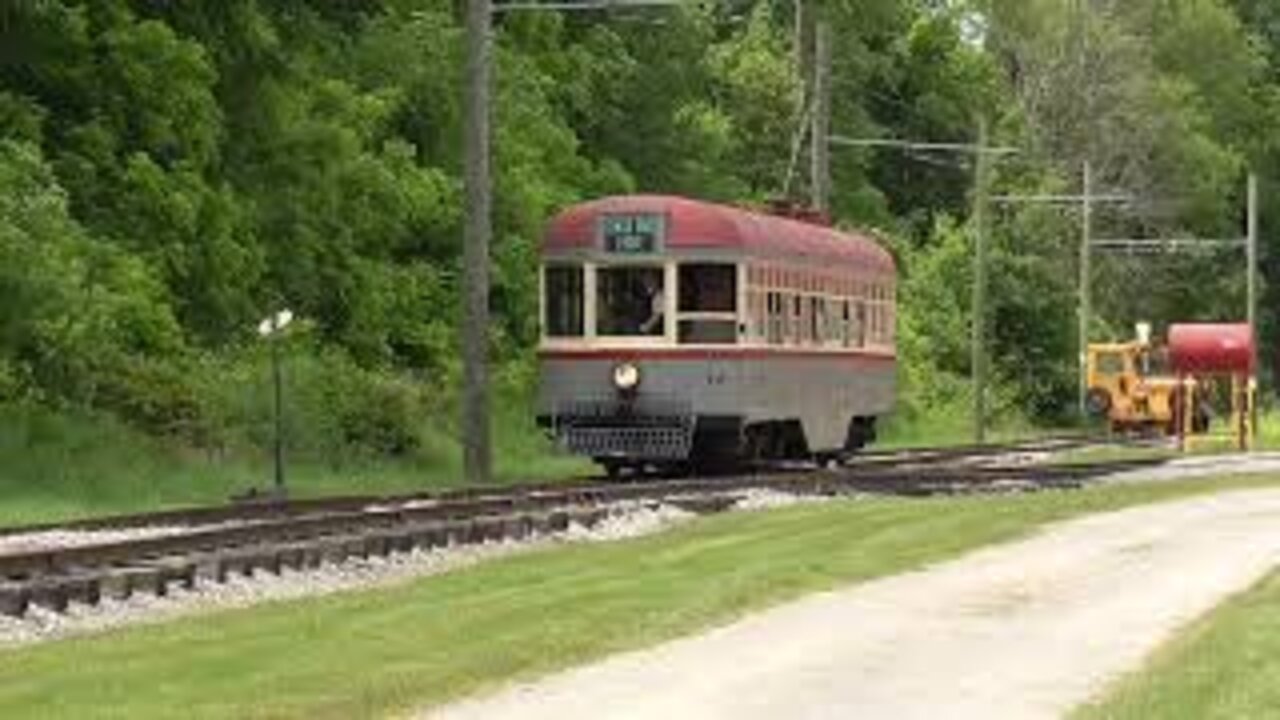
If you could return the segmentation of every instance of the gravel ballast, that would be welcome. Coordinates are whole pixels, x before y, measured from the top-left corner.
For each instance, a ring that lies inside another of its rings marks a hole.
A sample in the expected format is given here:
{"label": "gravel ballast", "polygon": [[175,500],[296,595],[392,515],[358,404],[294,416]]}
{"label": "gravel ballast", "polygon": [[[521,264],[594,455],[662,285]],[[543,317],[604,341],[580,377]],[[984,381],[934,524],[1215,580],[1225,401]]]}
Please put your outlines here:
{"label": "gravel ballast", "polygon": [[[0,646],[20,646],[131,625],[158,622],[186,616],[277,601],[390,585],[473,565],[481,561],[563,543],[605,542],[636,537],[660,531],[693,518],[695,514],[672,505],[626,502],[612,505],[608,517],[588,527],[573,523],[564,531],[533,536],[517,541],[505,541],[420,550],[383,557],[357,558],[308,570],[283,569],[280,575],[259,570],[249,577],[231,576],[221,583],[201,579],[191,589],[171,588],[167,595],[137,594],[123,600],[107,599],[93,605],[73,603],[63,613],[32,606],[22,618],[0,616]],[[46,533],[25,536],[23,543],[37,541],[40,549],[49,549],[64,541],[67,546],[116,541],[181,532],[182,528],[151,528],[141,531],[113,531],[78,533]],[[14,541],[7,552],[16,552],[23,546]]]}
{"label": "gravel ballast", "polygon": [[[99,530],[54,530],[17,533],[0,537],[0,555],[38,552],[58,549],[132,541],[172,536],[192,532],[192,527],[176,526],[156,526],[142,528]],[[218,525],[202,525],[198,529],[211,529]]]}

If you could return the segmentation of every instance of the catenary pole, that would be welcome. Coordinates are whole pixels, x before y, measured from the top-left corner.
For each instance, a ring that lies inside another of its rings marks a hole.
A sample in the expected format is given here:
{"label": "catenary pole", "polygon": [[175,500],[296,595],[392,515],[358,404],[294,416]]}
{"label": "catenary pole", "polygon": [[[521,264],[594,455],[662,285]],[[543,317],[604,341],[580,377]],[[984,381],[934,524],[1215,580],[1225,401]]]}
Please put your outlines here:
{"label": "catenary pole", "polygon": [[827,139],[830,134],[831,106],[831,24],[820,11],[814,19],[813,40],[814,49],[813,84],[814,110],[812,116],[812,131],[811,178],[812,207],[819,212],[825,214],[830,212],[830,145]]}
{"label": "catenary pole", "polygon": [[1252,333],[1255,339],[1255,353],[1256,349],[1257,328],[1256,323],[1257,302],[1258,236],[1258,187],[1256,175],[1250,174],[1248,179],[1247,240],[1247,320]]}
{"label": "catenary pole", "polygon": [[1082,178],[1081,211],[1081,241],[1078,266],[1079,272],[1078,286],[1079,292],[1078,323],[1079,378],[1078,383],[1078,413],[1082,419],[1087,416],[1086,400],[1088,389],[1087,360],[1091,314],[1091,255],[1092,243],[1093,183],[1091,162],[1087,160],[1083,163]]}
{"label": "catenary pole", "polygon": [[[1258,191],[1257,176],[1251,172],[1248,179],[1247,240],[1247,319],[1253,341],[1253,371],[1255,379],[1258,374],[1258,348],[1259,344],[1257,322],[1257,288],[1259,228],[1258,223]],[[1259,412],[1257,400],[1258,395],[1255,384],[1249,391],[1249,419],[1251,432],[1256,435],[1259,421]]]}
{"label": "catenary pole", "polygon": [[467,45],[465,96],[465,155],[466,221],[464,241],[464,306],[462,334],[464,373],[462,440],[465,479],[470,483],[483,484],[490,481],[492,474],[492,457],[488,352],[489,302],[489,248],[492,236],[491,101],[493,77],[492,48],[492,17],[495,12],[540,11],[595,11],[617,7],[669,6],[678,4],[678,0],[640,0],[613,2],[493,4],[492,0],[468,0],[466,23]]}
{"label": "catenary pole", "polygon": [[491,456],[487,341],[489,322],[488,302],[489,290],[489,248],[492,231],[491,204],[491,115],[490,98],[492,78],[492,0],[469,0],[467,15],[465,174],[467,210],[464,257],[464,312],[462,334],[464,373],[463,445],[465,478],[469,483],[484,484],[490,480],[492,460]]}
{"label": "catenary pole", "polygon": [[972,309],[971,371],[972,375],[974,441],[980,444],[986,441],[986,374],[987,368],[986,335],[987,251],[987,236],[986,219],[989,188],[989,154],[984,150],[988,143],[988,120],[983,116],[979,121],[979,148],[975,156],[974,198],[973,203],[974,267],[974,280],[972,290]]}
{"label": "catenary pole", "polygon": [[793,180],[797,186],[803,184],[803,179],[798,179],[798,166],[804,150],[806,139],[812,140],[809,136],[811,129],[813,104],[811,95],[812,73],[811,75],[810,39],[812,34],[810,24],[812,16],[807,5],[808,0],[795,0],[794,9],[794,23],[792,45],[794,72],[799,84],[796,112],[797,123],[792,140],[787,172],[784,181],[784,197],[799,197],[802,193],[799,187],[793,192]]}
{"label": "catenary pole", "polygon": [[[803,94],[808,95],[809,71],[809,53],[811,29],[810,25],[811,15],[808,4],[811,0],[795,0],[794,14],[793,60],[802,84]],[[802,104],[806,103],[807,99],[802,99]]]}

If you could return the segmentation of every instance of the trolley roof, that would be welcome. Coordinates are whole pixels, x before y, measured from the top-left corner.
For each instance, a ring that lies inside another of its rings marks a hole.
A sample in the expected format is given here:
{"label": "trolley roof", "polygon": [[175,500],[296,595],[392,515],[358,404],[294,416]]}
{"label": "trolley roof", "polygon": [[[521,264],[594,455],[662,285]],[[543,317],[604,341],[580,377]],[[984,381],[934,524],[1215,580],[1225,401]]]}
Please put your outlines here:
{"label": "trolley roof", "polygon": [[567,208],[551,220],[544,238],[543,249],[549,252],[601,249],[602,222],[605,217],[646,214],[664,218],[663,250],[736,250],[753,255],[794,258],[827,263],[835,262],[893,272],[895,266],[891,254],[866,235],[838,230],[788,218],[675,196],[659,195],[632,195],[610,197],[584,203]]}

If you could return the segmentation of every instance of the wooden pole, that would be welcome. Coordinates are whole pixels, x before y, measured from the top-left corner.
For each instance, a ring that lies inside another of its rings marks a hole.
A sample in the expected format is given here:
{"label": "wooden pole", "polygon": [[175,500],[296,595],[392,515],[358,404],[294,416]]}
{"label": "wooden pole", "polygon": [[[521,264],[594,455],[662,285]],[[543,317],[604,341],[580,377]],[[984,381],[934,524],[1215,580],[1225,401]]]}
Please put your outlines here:
{"label": "wooden pole", "polygon": [[1259,356],[1258,348],[1260,342],[1257,324],[1257,297],[1259,221],[1258,210],[1258,182],[1256,174],[1251,173],[1248,178],[1247,243],[1247,319],[1253,343],[1252,371],[1248,383],[1249,400],[1248,407],[1249,418],[1250,450],[1252,446],[1252,437],[1257,431],[1259,416],[1256,393]]}
{"label": "wooden pole", "polygon": [[798,170],[807,137],[812,128],[812,111],[811,88],[812,82],[810,48],[812,14],[807,6],[808,0],[795,0],[794,11],[793,45],[792,47],[795,76],[799,84],[796,112],[797,123],[792,140],[791,151],[786,176],[784,180],[784,196],[787,200],[803,198],[803,180],[798,177]]}
{"label": "wooden pole", "polygon": [[794,31],[793,45],[794,61],[797,72],[802,84],[802,93],[805,97],[801,101],[802,106],[807,106],[810,89],[811,77],[810,70],[811,66],[809,50],[811,45],[812,27],[812,14],[808,4],[809,0],[795,0]]}
{"label": "wooden pole", "polygon": [[1247,320],[1254,338],[1256,354],[1257,335],[1256,316],[1257,307],[1258,233],[1258,187],[1256,175],[1250,174],[1248,181],[1247,255]]}
{"label": "wooden pole", "polygon": [[979,122],[979,143],[975,158],[973,213],[974,255],[974,278],[972,290],[972,309],[971,370],[972,376],[974,441],[979,444],[985,442],[986,430],[986,410],[987,358],[986,347],[987,239],[986,216],[989,176],[989,156],[985,150],[988,143],[988,123],[984,116]]}
{"label": "wooden pole", "polygon": [[1086,400],[1088,388],[1088,377],[1087,362],[1091,316],[1091,255],[1092,233],[1092,201],[1093,183],[1091,162],[1087,160],[1083,163],[1081,205],[1081,242],[1079,250],[1079,277],[1078,281],[1079,293],[1078,323],[1079,365],[1078,400],[1078,413],[1082,420],[1087,418]]}
{"label": "wooden pole", "polygon": [[813,39],[814,51],[813,86],[814,96],[811,139],[811,187],[813,208],[824,215],[830,212],[830,147],[829,143],[831,108],[831,27],[829,21],[819,14],[814,24]]}
{"label": "wooden pole", "polygon": [[489,320],[489,247],[492,233],[491,204],[491,117],[490,96],[492,80],[492,0],[469,0],[467,19],[465,174],[467,210],[464,258],[464,314],[462,332],[464,378],[462,439],[465,477],[469,483],[486,484],[491,478],[491,459],[487,344]]}

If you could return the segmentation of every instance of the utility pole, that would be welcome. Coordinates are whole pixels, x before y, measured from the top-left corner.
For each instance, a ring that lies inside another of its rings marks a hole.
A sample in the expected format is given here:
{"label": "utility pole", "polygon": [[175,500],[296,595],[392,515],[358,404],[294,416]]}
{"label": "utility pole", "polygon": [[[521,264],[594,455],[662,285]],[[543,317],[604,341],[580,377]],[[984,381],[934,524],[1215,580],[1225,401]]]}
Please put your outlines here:
{"label": "utility pole", "polygon": [[1078,415],[1083,419],[1087,417],[1086,399],[1088,390],[1087,361],[1090,322],[1091,318],[1091,264],[1093,193],[1092,163],[1088,159],[1083,163],[1081,205],[1081,243],[1079,253],[1079,285],[1078,332],[1079,354]]}
{"label": "utility pole", "polygon": [[807,108],[810,102],[812,87],[812,57],[810,53],[812,46],[814,13],[809,4],[812,0],[795,0],[793,51],[793,59],[801,87],[801,109]]}
{"label": "utility pole", "polygon": [[1252,370],[1253,375],[1248,393],[1249,420],[1251,433],[1256,436],[1259,418],[1256,381],[1258,375],[1259,343],[1256,312],[1257,308],[1256,292],[1258,256],[1257,247],[1259,237],[1258,228],[1258,196],[1257,175],[1251,172],[1248,179],[1247,240],[1247,318],[1253,345]]}
{"label": "utility pole", "polygon": [[464,259],[464,313],[462,333],[464,376],[462,440],[464,455],[464,472],[467,482],[483,485],[491,479],[491,457],[488,372],[489,282],[489,248],[492,232],[491,203],[491,114],[490,97],[492,78],[492,0],[468,0],[467,25],[466,107],[465,152],[466,161],[465,178],[467,206]]}
{"label": "utility pole", "polygon": [[831,110],[831,24],[820,11],[815,20],[813,34],[814,53],[813,78],[813,97],[811,173],[811,195],[813,208],[824,215],[830,213],[830,146],[829,142]]}
{"label": "utility pole", "polygon": [[979,121],[979,134],[978,149],[974,156],[975,170],[973,207],[974,259],[974,280],[972,290],[972,326],[971,359],[974,437],[975,443],[980,444],[985,443],[986,427],[986,340],[987,236],[986,219],[989,189],[988,123],[984,115]]}
{"label": "utility pole", "polygon": [[[792,138],[788,165],[783,187],[783,194],[787,199],[798,198],[803,191],[799,188],[803,181],[797,180],[798,168],[807,135],[811,129],[812,106],[811,93],[812,75],[810,71],[811,65],[809,52],[811,35],[810,23],[812,15],[807,6],[807,0],[794,0],[793,56],[792,60],[799,87],[796,111],[797,120],[794,134]],[[793,181],[796,181],[797,189],[793,192]]]}
{"label": "utility pole", "polygon": [[1081,244],[1078,264],[1079,278],[1078,339],[1078,386],[1077,411],[1082,423],[1088,418],[1086,404],[1088,388],[1087,360],[1091,314],[1091,255],[1092,247],[1093,177],[1094,137],[1096,126],[1094,119],[1094,96],[1092,79],[1089,74],[1090,62],[1090,10],[1086,0],[1077,0],[1075,7],[1077,42],[1077,67],[1083,102],[1085,134],[1081,200]]}
{"label": "utility pole", "polygon": [[1257,176],[1251,173],[1248,179],[1247,242],[1247,321],[1254,338],[1256,355],[1257,334],[1256,313],[1258,251],[1257,253],[1258,235],[1258,193]]}

